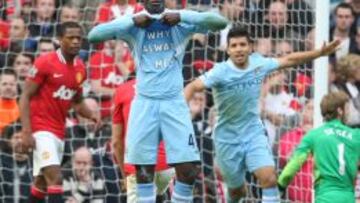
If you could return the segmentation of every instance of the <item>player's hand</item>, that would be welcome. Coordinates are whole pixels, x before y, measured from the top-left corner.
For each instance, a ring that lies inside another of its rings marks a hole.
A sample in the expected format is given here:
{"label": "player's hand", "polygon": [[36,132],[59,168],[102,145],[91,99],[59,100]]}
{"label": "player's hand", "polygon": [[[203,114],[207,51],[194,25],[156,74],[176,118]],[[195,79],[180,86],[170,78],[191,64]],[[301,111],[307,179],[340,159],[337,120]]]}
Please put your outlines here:
{"label": "player's hand", "polygon": [[286,191],[286,187],[281,186],[279,183],[277,184],[279,191],[281,200],[282,199],[286,198],[285,197]]}
{"label": "player's hand", "polygon": [[340,43],[341,45],[341,41],[338,39],[336,39],[331,42],[327,44],[328,43],[324,43],[320,51],[321,52],[321,56],[324,56],[329,55],[333,53],[338,50]]}
{"label": "player's hand", "polygon": [[17,148],[16,151],[20,153],[31,153],[34,149],[36,146],[35,140],[32,135],[31,132],[27,131],[22,131],[21,134],[21,138],[19,142],[19,143],[15,144],[17,145],[16,148]]}
{"label": "player's hand", "polygon": [[153,19],[148,15],[146,14],[139,14],[141,15],[137,15],[133,17],[134,24],[138,27],[143,28],[149,27],[148,26],[155,20]]}
{"label": "player's hand", "polygon": [[163,14],[162,19],[161,17],[161,22],[170,26],[172,26],[176,25],[180,22],[181,18],[180,20],[180,14],[175,12],[170,12],[172,13],[167,13]]}

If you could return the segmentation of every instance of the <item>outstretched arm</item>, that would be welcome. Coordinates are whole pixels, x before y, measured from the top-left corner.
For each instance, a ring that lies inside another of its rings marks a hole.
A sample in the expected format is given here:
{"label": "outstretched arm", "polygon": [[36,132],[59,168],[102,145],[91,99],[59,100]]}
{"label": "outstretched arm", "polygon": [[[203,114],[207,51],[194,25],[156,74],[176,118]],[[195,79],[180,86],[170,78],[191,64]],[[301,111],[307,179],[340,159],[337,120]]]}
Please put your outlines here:
{"label": "outstretched arm", "polygon": [[278,183],[279,187],[283,189],[287,187],[289,185],[296,174],[301,168],[307,159],[308,155],[311,153],[312,149],[312,139],[310,135],[306,136],[305,136],[298,147],[295,151],[289,162],[287,164],[280,175],[278,179]]}
{"label": "outstretched arm", "polygon": [[129,32],[131,28],[135,26],[134,22],[133,17],[129,15],[126,15],[107,23],[100,24],[91,29],[91,30],[88,35],[88,38],[89,42],[94,43],[102,42],[108,40],[116,39],[117,38],[122,39],[126,41],[128,41],[130,36],[131,36]]}
{"label": "outstretched arm", "polygon": [[293,53],[280,58],[278,58],[280,65],[280,69],[283,69],[293,67],[310,61],[322,56],[325,56],[334,53],[341,42],[339,40],[335,40],[330,43],[326,45],[324,43],[324,46],[320,49],[310,51],[298,52]]}
{"label": "outstretched arm", "polygon": [[204,82],[200,79],[199,78],[186,85],[186,86],[184,90],[184,95],[187,102],[191,101],[190,100],[193,96],[195,92],[203,91],[206,88]]}
{"label": "outstretched arm", "polygon": [[200,27],[213,31],[216,31],[224,29],[227,26],[228,20],[224,17],[219,14],[212,12],[199,12],[187,10],[182,10],[180,13],[180,17],[181,21],[189,24],[193,24]]}

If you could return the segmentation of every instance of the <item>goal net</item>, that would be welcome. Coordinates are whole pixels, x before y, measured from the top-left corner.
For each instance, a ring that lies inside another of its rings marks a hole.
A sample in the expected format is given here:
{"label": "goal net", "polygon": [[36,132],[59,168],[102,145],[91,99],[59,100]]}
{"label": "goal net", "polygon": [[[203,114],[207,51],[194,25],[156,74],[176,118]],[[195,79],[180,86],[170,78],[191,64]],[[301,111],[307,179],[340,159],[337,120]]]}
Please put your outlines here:
{"label": "goal net", "polygon": [[[113,163],[113,156],[109,142],[111,135],[111,124],[112,96],[116,87],[126,81],[134,63],[126,44],[122,42],[107,42],[97,46],[91,45],[85,41],[79,55],[86,63],[88,74],[88,80],[84,87],[84,94],[90,107],[102,115],[103,127],[97,131],[90,122],[71,112],[67,120],[66,138],[63,164],[65,181],[71,197],[67,201],[80,202],[90,199],[103,199],[107,202],[118,202],[126,198],[125,189],[122,185],[118,167]],[[309,50],[313,48],[314,36],[315,9],[312,1],[300,0],[277,1],[273,0],[166,0],[169,7],[174,6],[201,11],[219,12],[230,20],[231,24],[223,31],[206,35],[195,34],[187,46],[184,61],[184,76],[186,84],[213,67],[214,63],[227,59],[226,50],[226,36],[232,25],[243,25],[248,29],[254,42],[253,50],[266,56],[277,57],[297,51]],[[68,0],[38,0],[38,2],[29,0],[6,0],[1,2],[0,12],[2,19],[0,23],[0,70],[11,69],[17,73],[17,94],[21,92],[26,73],[33,63],[33,58],[59,46],[56,37],[59,21],[69,19],[76,20],[82,24],[86,33],[96,24],[108,21],[125,13],[135,12],[141,9],[134,0],[129,2],[134,6],[130,9],[123,9],[115,6],[111,0],[77,0],[72,2]],[[306,131],[312,125],[313,72],[312,63],[287,71],[273,73],[264,82],[260,105],[262,118],[273,154],[278,172],[284,167],[292,151]],[[226,185],[222,180],[217,164],[214,160],[215,155],[212,139],[212,132],[216,118],[216,112],[214,108],[210,89],[205,93],[196,93],[189,103],[198,144],[201,151],[201,172],[194,188],[194,202],[218,202],[225,203]],[[32,162],[31,157],[14,153],[13,144],[18,138],[16,134],[22,126],[10,124],[19,118],[15,108],[7,107],[6,115],[0,112],[1,141],[0,162],[0,202],[25,202],[30,192]],[[290,185],[284,201],[295,202],[311,202],[312,192],[312,166],[310,160],[295,178],[294,183]],[[74,152],[80,146],[86,146],[93,156],[91,171],[94,171],[92,185],[80,185],[74,174]],[[248,190],[246,202],[259,202],[261,198],[261,190],[257,181],[248,173],[246,179]],[[45,4],[39,7],[39,2]],[[169,194],[172,188],[170,183]]]}

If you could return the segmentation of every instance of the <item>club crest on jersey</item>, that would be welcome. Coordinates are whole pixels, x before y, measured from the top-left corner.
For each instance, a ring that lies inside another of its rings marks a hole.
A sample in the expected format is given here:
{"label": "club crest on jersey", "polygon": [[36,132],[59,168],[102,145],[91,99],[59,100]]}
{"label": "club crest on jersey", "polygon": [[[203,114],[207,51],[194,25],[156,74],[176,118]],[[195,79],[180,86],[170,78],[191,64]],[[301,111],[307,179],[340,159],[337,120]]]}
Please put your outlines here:
{"label": "club crest on jersey", "polygon": [[77,83],[81,83],[83,79],[83,76],[81,72],[77,72],[76,75],[76,79]]}
{"label": "club crest on jersey", "polygon": [[28,73],[28,77],[34,78],[36,75],[38,71],[38,69],[34,66],[33,66],[29,69]]}
{"label": "club crest on jersey", "polygon": [[46,151],[44,151],[41,156],[42,156],[43,161],[44,160],[48,160],[50,157],[50,152]]}
{"label": "club crest on jersey", "polygon": [[260,72],[261,66],[257,67],[254,69],[254,72],[255,76],[259,74]]}

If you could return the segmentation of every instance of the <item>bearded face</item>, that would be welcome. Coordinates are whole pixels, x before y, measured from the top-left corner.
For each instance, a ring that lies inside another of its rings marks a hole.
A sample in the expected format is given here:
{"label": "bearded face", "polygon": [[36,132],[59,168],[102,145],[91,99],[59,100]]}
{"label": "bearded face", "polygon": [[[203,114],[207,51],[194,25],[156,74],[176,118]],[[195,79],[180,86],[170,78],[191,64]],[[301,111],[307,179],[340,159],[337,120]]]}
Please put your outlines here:
{"label": "bearded face", "polygon": [[145,9],[151,14],[159,14],[163,12],[165,8],[164,0],[146,0],[145,3]]}

